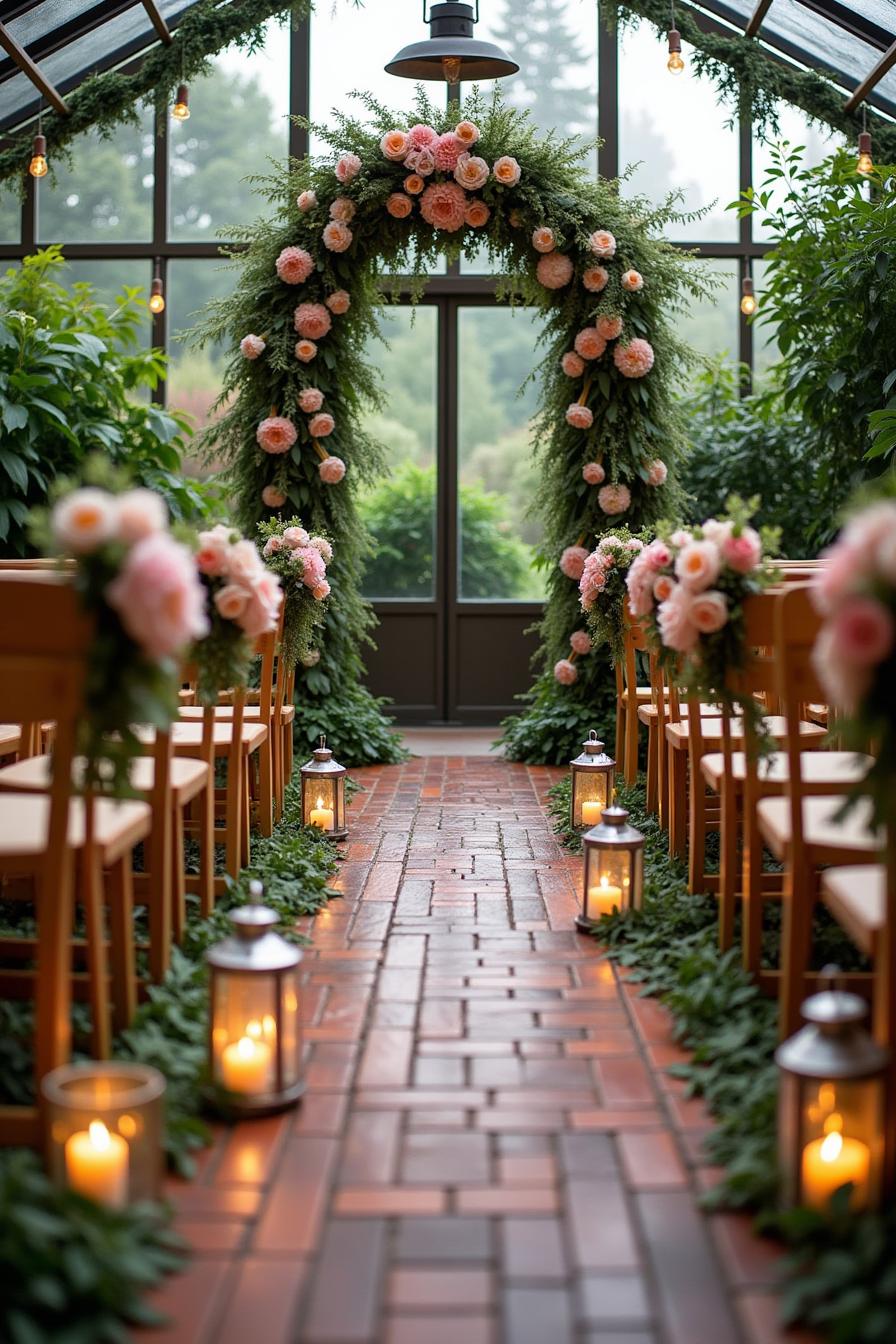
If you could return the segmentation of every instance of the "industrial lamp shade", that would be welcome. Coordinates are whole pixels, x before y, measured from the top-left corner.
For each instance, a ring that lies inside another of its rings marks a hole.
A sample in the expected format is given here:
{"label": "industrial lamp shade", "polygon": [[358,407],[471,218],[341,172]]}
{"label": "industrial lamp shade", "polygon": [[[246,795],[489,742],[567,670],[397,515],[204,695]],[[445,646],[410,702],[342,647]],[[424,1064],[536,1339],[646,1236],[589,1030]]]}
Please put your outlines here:
{"label": "industrial lamp shade", "polygon": [[[386,72],[396,76],[418,80],[433,80],[456,84],[462,81],[476,81],[498,78],[516,73],[520,65],[495,44],[474,38],[474,26],[478,19],[478,0],[475,12],[472,5],[451,1],[432,5],[429,18],[430,36],[428,40],[413,43],[401,49],[385,68]],[[424,22],[426,22],[426,4],[424,0]]]}

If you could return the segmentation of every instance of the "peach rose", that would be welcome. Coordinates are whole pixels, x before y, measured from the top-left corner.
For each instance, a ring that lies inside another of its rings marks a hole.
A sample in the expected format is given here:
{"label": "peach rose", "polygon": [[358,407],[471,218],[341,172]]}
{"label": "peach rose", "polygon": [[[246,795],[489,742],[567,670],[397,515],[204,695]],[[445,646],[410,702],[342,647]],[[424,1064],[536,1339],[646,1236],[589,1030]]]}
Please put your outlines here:
{"label": "peach rose", "polygon": [[590,652],[592,647],[592,642],[590,637],[586,631],[582,630],[576,630],[570,636],[570,645],[573,651],[579,655],[583,656]]}
{"label": "peach rose", "polygon": [[559,562],[559,568],[565,576],[576,581],[581,578],[588,553],[584,547],[576,545],[567,547],[563,550]]}
{"label": "peach rose", "polygon": [[384,134],[380,141],[380,147],[384,156],[391,161],[396,162],[403,161],[410,147],[410,141],[407,133],[398,129],[394,129]]}
{"label": "peach rose", "polygon": [[403,184],[404,191],[410,195],[419,195],[424,189],[426,184],[424,179],[420,174],[412,173],[405,178]]}
{"label": "peach rose", "polygon": [[621,334],[623,327],[623,319],[619,316],[602,316],[597,319],[595,323],[596,328],[599,334],[607,341],[615,339]]}
{"label": "peach rose", "polygon": [[587,268],[584,272],[582,278],[582,282],[585,288],[590,292],[599,293],[605,288],[609,280],[609,273],[603,266],[597,265]]}
{"label": "peach rose", "polygon": [[178,653],[194,640],[204,637],[209,629],[206,613],[206,590],[198,575],[194,558],[186,547],[176,542],[166,532],[158,532],[141,540],[131,549],[118,576],[106,589],[106,598],[116,612],[125,630],[151,660],[157,661]]}
{"label": "peach rose", "polygon": [[659,487],[665,483],[668,475],[668,470],[666,465],[662,460],[657,458],[647,463],[646,470],[646,480],[648,485],[652,487]]}
{"label": "peach rose", "polygon": [[675,584],[670,594],[660,605],[657,612],[657,619],[661,640],[666,647],[678,652],[686,653],[692,650],[698,638],[698,631],[692,619],[693,596],[682,584]]}
{"label": "peach rose", "polygon": [[554,250],[555,244],[555,236],[553,230],[546,226],[539,226],[533,232],[531,238],[532,245],[535,250],[545,254]]}
{"label": "peach rose", "polygon": [[545,288],[553,290],[561,288],[567,284],[572,279],[574,268],[571,260],[567,255],[553,251],[540,257],[536,267],[536,277]]}
{"label": "peach rose", "polygon": [[873,598],[859,596],[848,599],[833,616],[831,626],[833,641],[833,648],[838,659],[861,668],[873,667],[884,661],[892,652],[896,633],[892,614],[882,603]]}
{"label": "peach rose", "polygon": [[294,328],[300,336],[313,340],[317,340],[328,334],[332,326],[332,319],[329,311],[323,303],[301,303],[294,311]]}
{"label": "peach rose", "polygon": [[649,342],[641,338],[635,338],[626,344],[617,344],[614,349],[613,356],[615,365],[624,376],[630,378],[637,378],[645,376],[653,366],[655,357],[653,349]]}
{"label": "peach rose", "polygon": [[282,249],[276,260],[275,265],[278,276],[284,283],[293,284],[303,283],[307,279],[314,267],[314,263],[310,254],[303,248],[292,246]]}
{"label": "peach rose", "polygon": [[351,152],[346,152],[339,157],[335,166],[335,175],[340,183],[345,184],[354,179],[360,171],[362,166],[361,159],[355,154]]}
{"label": "peach rose", "polygon": [[309,542],[309,535],[304,528],[297,526],[290,526],[285,529],[282,535],[283,541],[288,548],[295,549],[307,546]]}
{"label": "peach rose", "polygon": [[125,492],[116,498],[116,531],[119,538],[129,545],[166,528],[168,520],[167,506],[161,496],[153,491],[145,488],[137,488]]}
{"label": "peach rose", "polygon": [[673,580],[670,576],[661,574],[655,580],[653,586],[653,595],[657,602],[664,602],[670,595],[675,585]]}
{"label": "peach rose", "polygon": [[335,315],[343,315],[349,310],[351,303],[350,294],[344,290],[337,290],[330,294],[325,300],[326,307]]}
{"label": "peach rose", "polygon": [[567,423],[576,429],[586,430],[592,427],[593,421],[593,414],[589,407],[576,403],[571,404],[566,411],[565,416]]}
{"label": "peach rose", "polygon": [[602,465],[596,462],[589,462],[584,465],[582,469],[582,474],[583,478],[588,484],[595,485],[600,485],[605,479],[605,471]]}
{"label": "peach rose", "polygon": [[226,570],[230,578],[235,582],[252,583],[263,571],[263,566],[260,555],[253,542],[242,538],[230,545],[226,558]]}
{"label": "peach rose", "polygon": [[615,256],[617,244],[614,235],[606,230],[597,230],[590,235],[589,244],[592,252],[600,258],[606,260],[611,259]]}
{"label": "peach rose", "polygon": [[715,589],[695,595],[691,605],[691,620],[701,634],[715,633],[728,622],[728,600],[724,594]]}
{"label": "peach rose", "polygon": [[350,223],[356,214],[356,204],[348,197],[342,196],[336,198],[331,204],[329,210],[330,218],[345,223]]}
{"label": "peach rose", "polygon": [[91,487],[86,487],[74,491],[56,504],[52,513],[52,529],[57,542],[67,551],[75,555],[91,553],[116,534],[116,499],[107,491]]}
{"label": "peach rose", "polygon": [[325,412],[314,415],[308,426],[309,432],[313,438],[320,438],[328,436],[332,433],[335,427],[335,422],[333,416]]}
{"label": "peach rose", "polygon": [[285,544],[281,536],[274,535],[269,537],[262,549],[262,555],[266,559],[284,550]]}
{"label": "peach rose", "polygon": [[465,213],[465,221],[468,226],[476,228],[483,227],[487,222],[491,213],[488,206],[482,200],[476,199],[468,204]]}
{"label": "peach rose", "polygon": [[400,192],[395,192],[390,194],[386,201],[386,209],[390,216],[397,219],[402,219],[406,218],[410,215],[413,208],[413,203],[410,197]]}
{"label": "peach rose", "polygon": [[240,342],[239,348],[244,358],[251,361],[257,359],[263,352],[266,347],[265,341],[259,336],[252,334],[247,334]]}
{"label": "peach rose", "polygon": [[312,596],[319,601],[326,599],[330,595],[331,589],[328,580],[322,578],[311,590]]}
{"label": "peach rose", "polygon": [[317,199],[316,192],[312,190],[305,190],[298,195],[296,203],[301,212],[306,213],[315,207],[317,203]]}
{"label": "peach rose", "polygon": [[462,120],[456,125],[454,133],[464,146],[468,148],[479,140],[480,136],[480,132],[477,126],[469,120]]}
{"label": "peach rose", "polygon": [[317,387],[309,387],[304,389],[299,393],[298,402],[300,409],[307,414],[312,414],[320,410],[324,399],[323,394]]}
{"label": "peach rose", "polygon": [[428,186],[420,198],[420,208],[422,217],[434,228],[446,231],[456,231],[463,226],[465,218],[467,199],[461,187],[455,182],[437,182]]}
{"label": "peach rose", "polygon": [[519,163],[513,156],[505,155],[497,159],[493,167],[493,174],[497,182],[502,185],[510,187],[515,186],[521,179],[521,168]]}
{"label": "peach rose", "polygon": [[256,435],[257,442],[264,452],[276,455],[282,454],[288,451],[296,441],[297,433],[295,426],[287,418],[279,416],[272,416],[261,422],[257,428]]}
{"label": "peach rose", "polygon": [[213,600],[216,609],[223,618],[233,621],[243,614],[249,598],[249,591],[241,585],[233,584],[228,584],[216,591]]}
{"label": "peach rose", "polygon": [[427,177],[433,173],[436,165],[433,150],[427,147],[410,150],[405,161],[405,166],[418,176]]}
{"label": "peach rose", "polygon": [[721,557],[718,549],[714,543],[707,541],[691,541],[682,548],[675,560],[675,573],[683,585],[694,592],[709,588],[718,577],[721,567]]}
{"label": "peach rose", "polygon": [[320,462],[318,470],[320,478],[324,483],[331,484],[339,483],[344,478],[346,471],[346,464],[338,456],[330,456]]}
{"label": "peach rose", "polygon": [[263,488],[262,493],[262,501],[265,506],[270,509],[280,509],[286,502],[286,495],[274,485],[268,485]]}
{"label": "peach rose", "polygon": [[644,550],[645,562],[655,571],[665,568],[671,561],[671,552],[665,542],[659,539],[654,539]]}
{"label": "peach rose", "polygon": [[322,239],[328,250],[339,253],[346,251],[350,246],[353,240],[353,233],[344,223],[333,220],[323,230]]}
{"label": "peach rose", "polygon": [[219,577],[226,571],[232,535],[231,529],[223,524],[218,524],[212,528],[200,531],[197,539],[199,548],[194,559],[200,572],[210,577]]}
{"label": "peach rose", "polygon": [[484,159],[471,155],[465,151],[459,158],[454,173],[455,180],[468,191],[477,191],[487,182],[489,175],[488,163]]}
{"label": "peach rose", "polygon": [[294,351],[296,357],[300,362],[307,363],[314,359],[317,353],[317,346],[313,341],[306,339],[302,339],[296,343]]}
{"label": "peach rose", "polygon": [[625,512],[630,507],[631,501],[630,489],[624,484],[620,483],[611,483],[602,487],[598,494],[598,504],[602,511],[610,516]]}
{"label": "peach rose", "polygon": [[584,360],[593,360],[601,357],[606,349],[606,342],[598,333],[595,327],[585,327],[577,334],[574,341],[575,350]]}
{"label": "peach rose", "polygon": [[573,378],[579,377],[584,373],[585,367],[585,362],[578,354],[573,351],[568,351],[561,357],[561,368],[566,375]]}
{"label": "peach rose", "polygon": [[632,269],[625,271],[621,278],[621,283],[624,290],[633,293],[638,292],[643,288],[644,282],[642,275],[636,270]]}
{"label": "peach rose", "polygon": [[574,663],[567,659],[559,659],[554,667],[554,676],[556,681],[560,684],[566,686],[574,684],[578,676],[577,670]]}
{"label": "peach rose", "polygon": [[729,567],[739,574],[748,574],[755,570],[759,564],[762,552],[762,544],[758,533],[752,527],[745,527],[739,535],[729,535],[721,543],[722,554]]}

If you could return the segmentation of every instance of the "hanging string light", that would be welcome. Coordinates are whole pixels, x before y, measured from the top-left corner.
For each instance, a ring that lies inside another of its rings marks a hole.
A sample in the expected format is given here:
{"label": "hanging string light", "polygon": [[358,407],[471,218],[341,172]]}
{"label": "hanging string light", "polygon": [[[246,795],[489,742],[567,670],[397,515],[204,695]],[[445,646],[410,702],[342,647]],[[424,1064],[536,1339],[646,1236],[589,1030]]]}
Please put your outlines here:
{"label": "hanging string light", "polygon": [[32,149],[32,157],[30,161],[28,170],[30,175],[36,179],[44,178],[48,171],[48,167],[46,155],[47,148],[46,137],[42,134],[41,117],[39,112],[37,133],[34,138]]}
{"label": "hanging string light", "polygon": [[872,138],[867,129],[867,108],[863,104],[863,128],[858,137],[858,156],[856,164],[856,171],[858,175],[868,176],[875,170],[872,155]]}
{"label": "hanging string light", "polygon": [[189,89],[184,77],[185,73],[185,53],[182,46],[182,77],[177,89],[174,103],[172,107],[172,117],[180,121],[184,122],[190,118],[189,97]]}
{"label": "hanging string light", "polygon": [[740,302],[740,310],[743,315],[747,317],[751,316],[756,310],[757,306],[757,302],[754,291],[754,284],[750,271],[748,262],[748,269],[742,281],[742,290]]}
{"label": "hanging string light", "polygon": [[164,312],[166,306],[163,289],[163,282],[160,273],[160,262],[157,258],[155,273],[152,280],[150,297],[148,304],[149,309],[152,314],[158,315]]}
{"label": "hanging string light", "polygon": [[681,36],[675,22],[674,3],[670,7],[670,28],[667,35],[668,39],[668,53],[667,70],[674,75],[680,74],[685,68],[685,63],[681,54]]}

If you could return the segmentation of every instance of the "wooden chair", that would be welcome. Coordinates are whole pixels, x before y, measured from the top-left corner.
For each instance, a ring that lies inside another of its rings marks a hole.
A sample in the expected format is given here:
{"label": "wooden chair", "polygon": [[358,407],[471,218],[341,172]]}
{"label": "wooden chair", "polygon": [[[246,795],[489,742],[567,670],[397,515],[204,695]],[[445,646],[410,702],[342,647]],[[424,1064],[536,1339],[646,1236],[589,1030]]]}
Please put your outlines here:
{"label": "wooden chair", "polygon": [[[133,847],[149,833],[149,806],[139,801],[118,802],[91,797],[72,799],[73,755],[78,718],[82,714],[87,659],[93,628],[81,611],[74,588],[62,578],[41,572],[0,572],[0,700],[9,719],[29,724],[51,717],[55,722],[54,768],[47,795],[9,793],[0,809],[0,876],[33,882],[37,937],[0,938],[0,993],[7,997],[35,997],[35,1073],[37,1078],[70,1059],[74,900],[83,906],[86,926],[87,994],[92,1011],[95,1054],[109,1053],[109,977],[118,1010],[127,991],[128,958],[133,956],[133,931],[127,879]],[[0,1142],[37,1143],[40,1138],[36,1108],[0,1107]],[[102,865],[113,868],[110,892],[111,969],[103,917]],[[36,960],[36,969],[8,963]]]}
{"label": "wooden chair", "polygon": [[[637,778],[639,708],[651,701],[651,687],[638,685],[638,654],[646,656],[646,645],[642,623],[630,615],[627,599],[623,602],[624,648],[622,662],[616,664],[616,722],[615,757],[618,770],[627,784],[633,784]],[[648,772],[648,807],[655,811],[655,800],[651,803],[650,776]],[[648,737],[648,763],[650,742]]]}

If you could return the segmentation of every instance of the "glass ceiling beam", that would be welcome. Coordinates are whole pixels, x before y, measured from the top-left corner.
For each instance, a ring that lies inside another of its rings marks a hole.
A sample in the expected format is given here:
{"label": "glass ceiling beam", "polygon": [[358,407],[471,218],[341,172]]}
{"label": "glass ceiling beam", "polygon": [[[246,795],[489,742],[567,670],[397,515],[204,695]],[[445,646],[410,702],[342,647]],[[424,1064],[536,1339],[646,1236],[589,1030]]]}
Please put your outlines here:
{"label": "glass ceiling beam", "polygon": [[757,0],[756,6],[749,20],[745,30],[745,35],[749,37],[755,36],[759,30],[764,19],[771,5],[772,0]]}
{"label": "glass ceiling beam", "polygon": [[56,88],[44,75],[22,46],[14,38],[4,23],[0,22],[0,44],[12,60],[54,109],[62,116],[69,116],[69,109]]}
{"label": "glass ceiling beam", "polygon": [[896,42],[895,40],[872,69],[856,88],[844,104],[844,110],[850,112],[854,110],[864,101],[867,96],[896,63]]}
{"label": "glass ceiling beam", "polygon": [[172,41],[172,35],[154,0],[142,0],[143,5],[161,41],[166,45],[170,45]]}

